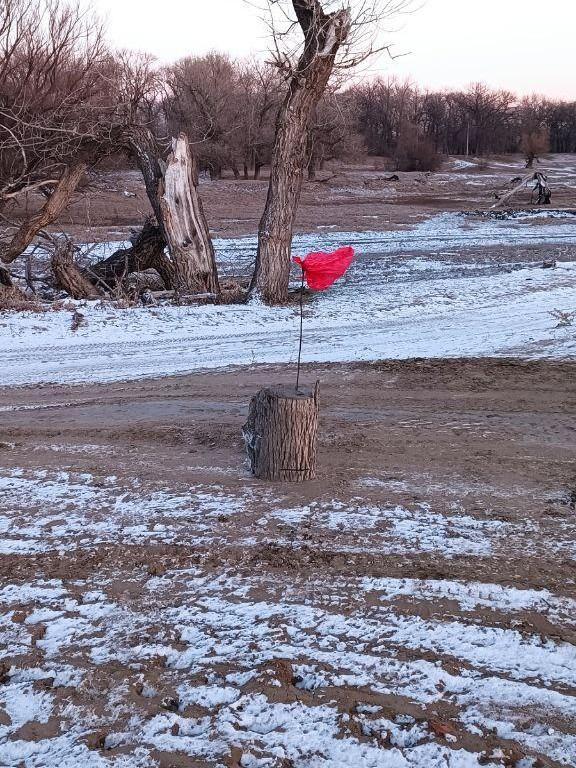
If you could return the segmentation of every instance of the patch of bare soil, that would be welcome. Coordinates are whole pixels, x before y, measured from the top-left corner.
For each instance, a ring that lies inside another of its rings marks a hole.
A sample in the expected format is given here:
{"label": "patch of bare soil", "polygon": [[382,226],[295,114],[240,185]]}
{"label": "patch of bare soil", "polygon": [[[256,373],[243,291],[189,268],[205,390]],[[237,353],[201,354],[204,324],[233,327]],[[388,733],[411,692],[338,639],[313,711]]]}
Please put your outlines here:
{"label": "patch of bare soil", "polygon": [[[320,174],[317,181],[305,183],[296,224],[297,232],[393,230],[406,227],[439,212],[487,210],[496,202],[496,196],[510,190],[512,178],[525,175],[523,159],[520,155],[466,160],[448,158],[438,172],[398,172],[399,181],[389,181],[390,175],[382,158],[371,158],[352,164],[336,162]],[[95,172],[58,223],[58,228],[73,234],[80,242],[118,241],[127,237],[131,229],[139,226],[151,211],[140,173],[135,170]],[[263,211],[268,183],[265,172],[260,180],[238,181],[228,177],[218,181],[201,180],[201,194],[213,235],[217,237],[234,237],[255,234]],[[551,208],[576,208],[576,165],[573,155],[550,155],[540,168],[549,174],[553,195]],[[507,209],[534,208],[530,184],[506,204]],[[26,204],[33,211],[44,199],[32,194]],[[18,210],[11,213],[18,218]]]}
{"label": "patch of bare soil", "polygon": [[240,431],[251,395],[262,385],[291,380],[291,371],[274,367],[101,386],[0,389],[0,522],[3,532],[0,561],[1,640],[7,649],[0,672],[0,765],[266,766],[359,765],[453,765],[557,766],[575,764],[576,552],[576,381],[574,364],[491,360],[416,361],[306,367],[306,379],[322,381],[319,479],[303,485],[261,484],[247,475]]}

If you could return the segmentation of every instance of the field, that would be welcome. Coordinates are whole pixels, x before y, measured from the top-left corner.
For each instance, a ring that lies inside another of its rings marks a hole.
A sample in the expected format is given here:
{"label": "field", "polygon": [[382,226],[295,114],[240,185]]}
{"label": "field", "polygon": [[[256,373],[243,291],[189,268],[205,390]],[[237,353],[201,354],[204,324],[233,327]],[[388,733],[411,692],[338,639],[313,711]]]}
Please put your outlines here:
{"label": "field", "polygon": [[[576,765],[576,318],[576,159],[558,155],[549,165],[554,209],[535,211],[524,191],[504,213],[488,212],[495,195],[523,172],[519,158],[495,158],[485,164],[452,158],[437,174],[400,174],[400,182],[387,182],[388,172],[368,167],[332,167],[305,188],[294,251],[352,243],[359,255],[348,277],[325,294],[306,297],[303,378],[322,382],[319,477],[304,486],[259,483],[248,475],[240,433],[250,398],[262,385],[293,381],[299,316],[293,306],[116,307],[98,302],[68,302],[65,309],[0,315],[0,644],[8,650],[0,664],[0,765],[15,767],[160,768],[465,768],[484,765],[529,768]],[[266,183],[225,180],[201,185],[223,275],[249,275]],[[61,225],[92,247],[93,258],[110,251],[148,211],[136,174],[110,171],[91,180],[100,195],[88,214],[81,199]],[[84,316],[76,331],[70,326],[74,311]]]}

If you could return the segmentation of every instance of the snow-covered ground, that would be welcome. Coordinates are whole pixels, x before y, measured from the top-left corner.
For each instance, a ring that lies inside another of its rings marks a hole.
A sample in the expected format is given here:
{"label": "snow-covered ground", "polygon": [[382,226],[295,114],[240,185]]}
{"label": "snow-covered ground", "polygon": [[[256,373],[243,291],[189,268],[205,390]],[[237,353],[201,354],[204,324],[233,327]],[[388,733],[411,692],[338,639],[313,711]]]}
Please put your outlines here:
{"label": "snow-covered ground", "polygon": [[[571,326],[559,328],[550,311],[576,311],[576,260],[562,260],[555,269],[541,269],[541,262],[508,263],[478,256],[479,247],[544,244],[567,250],[576,246],[576,226],[570,213],[546,223],[535,217],[502,221],[444,213],[403,232],[371,233],[329,233],[296,237],[294,244],[295,253],[350,243],[357,249],[357,259],[347,277],[325,294],[316,294],[306,307],[304,361],[346,361],[390,358],[510,355],[529,357],[570,358],[576,354],[576,341]],[[101,382],[191,372],[195,370],[236,365],[294,362],[297,348],[297,309],[254,306],[161,307],[120,310],[95,302],[79,306],[87,324],[72,332],[70,311],[0,316],[0,384],[19,385],[47,382]],[[254,257],[254,237],[216,242],[223,273],[245,271]],[[474,260],[461,257],[462,250],[474,248]]]}
{"label": "snow-covered ground", "polygon": [[[301,567],[290,571],[221,564],[153,569],[134,566],[129,579],[113,574],[118,565],[110,555],[97,576],[71,572],[68,578],[41,578],[0,588],[0,641],[13,657],[0,690],[0,765],[33,768],[143,768],[154,764],[152,750],[183,755],[201,765],[253,768],[357,768],[475,768],[481,765],[532,768],[576,764],[576,647],[566,640],[575,629],[576,601],[541,589],[516,588],[486,581],[373,577]],[[79,554],[81,562],[104,546],[173,545],[216,552],[235,546],[248,553],[269,542],[282,557],[296,557],[311,530],[325,539],[324,556],[335,546],[340,554],[358,537],[358,551],[382,555],[433,552],[439,561],[457,556],[504,559],[510,536],[525,553],[541,534],[531,521],[516,527],[492,517],[484,522],[458,514],[458,498],[449,512],[421,502],[405,509],[375,505],[371,489],[382,487],[374,477],[359,480],[353,502],[332,501],[288,508],[270,487],[245,486],[234,498],[219,487],[170,488],[78,473],[16,470],[0,474],[0,525],[4,534],[5,552]],[[545,541],[553,551],[567,551],[574,542],[574,526]],[[539,635],[531,621],[546,625],[548,637]],[[273,530],[282,522],[285,540]]]}

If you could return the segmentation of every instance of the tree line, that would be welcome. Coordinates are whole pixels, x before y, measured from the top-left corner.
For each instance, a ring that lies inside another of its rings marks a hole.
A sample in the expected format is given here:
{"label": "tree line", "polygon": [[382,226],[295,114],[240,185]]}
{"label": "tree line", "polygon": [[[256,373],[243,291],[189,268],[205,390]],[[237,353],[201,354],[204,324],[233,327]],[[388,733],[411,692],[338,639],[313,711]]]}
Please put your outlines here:
{"label": "tree line", "polygon": [[[560,101],[537,95],[518,97],[510,91],[492,89],[482,83],[476,83],[463,90],[426,91],[411,83],[393,78],[377,78],[347,87],[340,84],[329,89],[318,104],[310,129],[308,170],[312,179],[327,160],[373,155],[391,157],[397,170],[434,170],[445,154],[477,156],[523,152],[529,163],[546,152],[559,153],[576,152],[576,102]],[[274,123],[282,90],[282,80],[277,70],[259,61],[235,61],[223,54],[213,53],[206,56],[187,58],[166,69],[165,76],[170,88],[162,101],[162,118],[170,127],[186,130],[192,137],[203,168],[216,178],[227,168],[238,178],[258,177],[262,166],[269,163],[274,134]]]}

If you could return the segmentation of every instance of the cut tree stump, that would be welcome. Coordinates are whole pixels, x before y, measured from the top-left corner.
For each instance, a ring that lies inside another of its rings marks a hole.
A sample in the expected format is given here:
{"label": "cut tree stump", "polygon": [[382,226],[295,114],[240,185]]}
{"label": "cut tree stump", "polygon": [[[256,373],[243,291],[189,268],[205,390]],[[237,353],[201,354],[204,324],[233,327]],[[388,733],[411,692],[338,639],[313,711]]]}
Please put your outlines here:
{"label": "cut tree stump", "polygon": [[252,473],[258,478],[268,480],[299,482],[314,479],[316,475],[316,449],[319,403],[319,381],[312,390],[296,390],[292,387],[283,385],[262,389],[252,398],[249,408],[248,420],[242,429]]}

